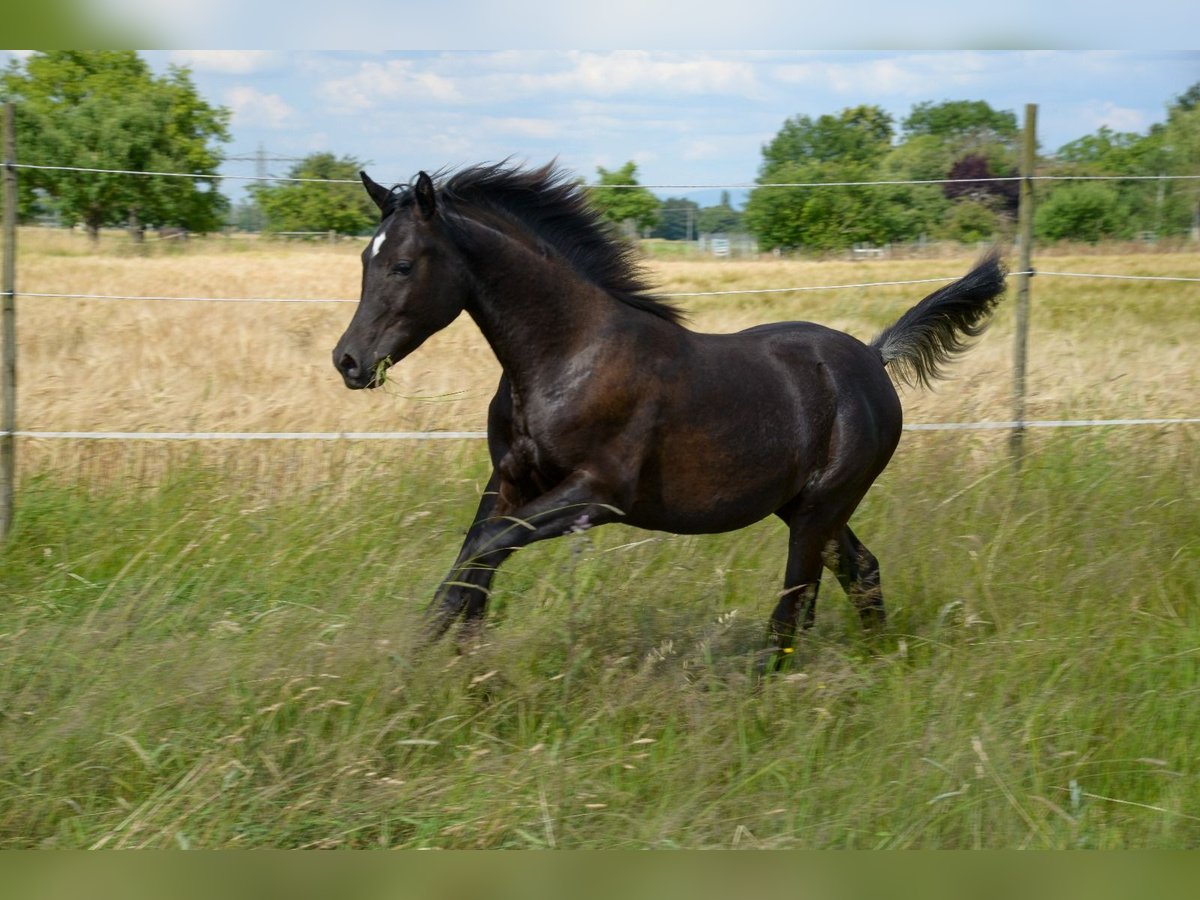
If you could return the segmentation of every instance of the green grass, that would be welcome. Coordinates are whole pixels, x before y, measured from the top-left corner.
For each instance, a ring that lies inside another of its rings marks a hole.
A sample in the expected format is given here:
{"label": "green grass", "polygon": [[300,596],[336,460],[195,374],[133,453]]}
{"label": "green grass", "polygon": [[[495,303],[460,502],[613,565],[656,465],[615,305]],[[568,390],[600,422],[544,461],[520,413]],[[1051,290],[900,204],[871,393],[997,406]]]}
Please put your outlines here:
{"label": "green grass", "polygon": [[793,670],[760,683],[750,674],[783,568],[784,529],[771,521],[732,535],[681,538],[612,527],[535,546],[514,558],[498,578],[486,644],[458,656],[451,641],[421,652],[413,642],[423,607],[454,555],[485,475],[480,443],[341,449],[231,451],[224,462],[179,458],[152,479],[42,474],[23,483],[16,534],[0,556],[0,847],[546,847],[1192,847],[1200,845],[1200,614],[1200,508],[1195,431],[1033,433],[1025,469],[1014,478],[996,437],[912,433],[854,520],[857,533],[880,558],[891,618],[885,634],[865,638],[835,582],[823,585],[816,628],[802,641]]}

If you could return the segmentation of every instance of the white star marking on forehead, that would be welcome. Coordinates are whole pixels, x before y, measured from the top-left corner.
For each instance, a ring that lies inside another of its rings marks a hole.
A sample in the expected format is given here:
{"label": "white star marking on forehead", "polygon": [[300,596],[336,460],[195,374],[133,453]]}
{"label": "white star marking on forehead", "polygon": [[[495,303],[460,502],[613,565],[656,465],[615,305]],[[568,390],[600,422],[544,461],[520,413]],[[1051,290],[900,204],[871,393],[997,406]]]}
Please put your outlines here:
{"label": "white star marking on forehead", "polygon": [[371,246],[372,246],[371,258],[377,256],[387,236],[386,231],[381,231],[374,239]]}

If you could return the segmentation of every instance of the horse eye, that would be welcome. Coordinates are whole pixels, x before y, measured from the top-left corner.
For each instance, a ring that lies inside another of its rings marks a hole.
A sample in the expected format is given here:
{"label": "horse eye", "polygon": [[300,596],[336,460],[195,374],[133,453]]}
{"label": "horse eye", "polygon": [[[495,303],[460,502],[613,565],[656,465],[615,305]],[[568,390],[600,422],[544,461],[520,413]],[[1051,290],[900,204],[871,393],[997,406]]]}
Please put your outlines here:
{"label": "horse eye", "polygon": [[405,276],[409,274],[412,270],[413,265],[411,261],[406,259],[402,259],[394,263],[391,268],[390,273]]}

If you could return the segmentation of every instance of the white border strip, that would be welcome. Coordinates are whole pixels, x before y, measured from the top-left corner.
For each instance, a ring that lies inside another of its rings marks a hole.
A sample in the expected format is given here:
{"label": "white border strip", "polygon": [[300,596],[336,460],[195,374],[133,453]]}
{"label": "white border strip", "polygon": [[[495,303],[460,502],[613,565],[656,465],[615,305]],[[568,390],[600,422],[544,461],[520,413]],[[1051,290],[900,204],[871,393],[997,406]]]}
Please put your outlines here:
{"label": "white border strip", "polygon": [[[18,430],[10,434],[20,438],[131,441],[190,441],[219,440],[238,441],[305,440],[458,440],[487,438],[486,432],[478,431],[338,432],[104,432],[82,431],[30,431]],[[1008,430],[1016,428],[1063,428],[1141,426],[1164,426],[1186,424],[1200,424],[1200,417],[1192,418],[1154,418],[1091,420],[988,421],[955,423],[916,423],[903,425],[905,431],[941,431]],[[0,437],[7,436],[10,432],[0,432]]]}

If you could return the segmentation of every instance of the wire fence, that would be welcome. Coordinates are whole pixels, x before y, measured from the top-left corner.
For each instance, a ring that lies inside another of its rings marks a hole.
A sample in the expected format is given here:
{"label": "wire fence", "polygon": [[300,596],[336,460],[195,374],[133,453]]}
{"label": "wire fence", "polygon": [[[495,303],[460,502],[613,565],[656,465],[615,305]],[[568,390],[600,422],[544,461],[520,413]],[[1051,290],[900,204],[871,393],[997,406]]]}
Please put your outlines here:
{"label": "wire fence", "polygon": [[[967,184],[1018,182],[1025,180],[1037,182],[1076,181],[1200,181],[1200,174],[1108,175],[1057,174],[1059,175],[997,176],[963,178],[872,180],[864,181],[683,183],[645,184],[635,183],[613,184],[589,183],[584,187],[595,188],[663,190],[752,190],[762,188],[809,188]],[[270,175],[241,175],[221,173],[198,173],[113,169],[72,166],[13,163],[11,168],[28,170],[175,178],[294,183],[362,185],[359,179],[308,178]]]}
{"label": "wire fence", "polygon": [[[408,431],[386,432],[378,431],[356,432],[217,432],[199,431],[157,432],[25,431],[18,430],[12,434],[20,438],[52,440],[131,441],[254,441],[419,441],[474,440],[487,438],[487,431]],[[905,423],[902,429],[913,432],[993,431],[1009,431],[1017,427],[1046,429],[1069,428],[1104,428],[1138,426],[1174,426],[1200,423],[1200,417],[1179,417],[1175,418],[1144,418],[1000,421]]]}
{"label": "wire fence", "polygon": [[[131,432],[35,431],[11,429],[0,430],[0,435],[38,440],[161,441],[458,440],[483,438],[487,433],[475,431],[322,432]],[[1200,181],[1200,175],[1025,175],[978,178],[898,179],[868,181],[695,184],[625,184],[585,185],[591,187],[661,190],[694,190],[782,188],[807,188],[976,184],[990,182],[1119,181]],[[1004,421],[937,423],[910,423],[904,427],[910,431],[978,431],[1035,428],[1068,428],[1189,425],[1200,422],[1198,417],[1026,421],[1022,418]],[[146,301],[216,303],[354,303],[356,299],[341,297],[239,297],[104,294],[85,292],[14,291],[9,295],[41,300],[74,299],[102,301]],[[359,184],[358,179],[332,179],[113,169],[65,165],[46,165],[9,162],[6,169],[128,176],[294,183]],[[694,298],[742,295],[767,295],[947,283],[959,276],[932,278],[704,291],[665,292],[657,295],[664,298]],[[1031,268],[1009,273],[1010,279],[1029,276],[1155,282],[1198,283],[1200,278],[1190,276],[1115,274],[1037,270]]]}
{"label": "wire fence", "polygon": [[[239,297],[142,295],[117,295],[69,292],[59,293],[19,291],[16,296],[46,299],[80,299],[110,301],[167,301],[190,302],[266,303],[358,303],[355,298]],[[659,292],[656,296],[667,299],[812,292],[897,286],[950,283],[959,275],[934,278],[812,285],[771,288],[747,288],[712,291]],[[1045,277],[1085,278],[1159,282],[1200,283],[1200,277],[1182,276],[1158,276],[1065,272],[1030,270],[1006,273],[1009,278],[1025,275]]]}

